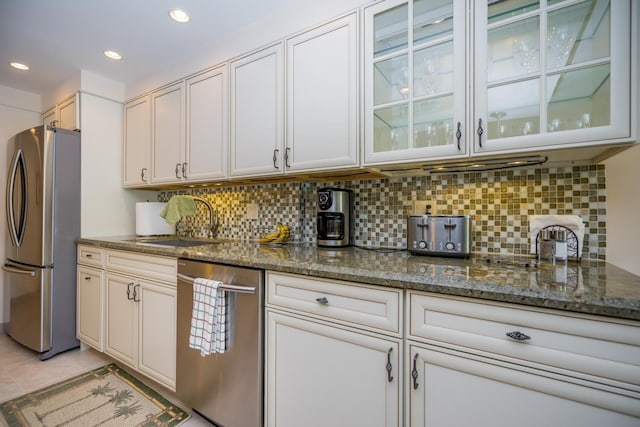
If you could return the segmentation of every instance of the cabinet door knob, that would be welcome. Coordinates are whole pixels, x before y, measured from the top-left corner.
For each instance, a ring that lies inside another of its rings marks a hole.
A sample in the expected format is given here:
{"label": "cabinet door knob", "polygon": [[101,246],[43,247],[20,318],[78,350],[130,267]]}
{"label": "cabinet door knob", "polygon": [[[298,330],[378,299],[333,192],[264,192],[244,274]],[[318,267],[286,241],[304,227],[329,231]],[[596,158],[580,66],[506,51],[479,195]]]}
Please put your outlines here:
{"label": "cabinet door knob", "polygon": [[328,299],[325,297],[321,297],[316,299],[317,302],[324,305],[328,304]]}
{"label": "cabinet door knob", "polygon": [[512,331],[514,332],[510,332],[506,333],[507,336],[512,339],[520,342],[528,340],[532,339],[531,338],[531,337],[519,331]]}
{"label": "cabinet door knob", "polygon": [[392,373],[392,369],[393,367],[391,361],[391,354],[393,350],[393,348],[389,348],[388,352],[387,353],[387,360],[386,367],[388,379],[388,382],[392,382],[394,378],[391,374]]}

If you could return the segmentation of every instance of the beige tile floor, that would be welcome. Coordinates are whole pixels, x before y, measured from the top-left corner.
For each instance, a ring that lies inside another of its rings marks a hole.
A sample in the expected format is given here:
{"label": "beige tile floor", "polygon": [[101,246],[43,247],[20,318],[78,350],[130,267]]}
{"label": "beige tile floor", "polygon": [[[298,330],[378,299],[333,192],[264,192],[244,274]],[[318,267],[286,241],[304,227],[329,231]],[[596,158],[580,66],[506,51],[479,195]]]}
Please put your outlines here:
{"label": "beige tile floor", "polygon": [[[85,350],[75,349],[55,356],[45,361],[41,361],[35,353],[18,344],[2,332],[0,336],[0,402],[4,402],[99,367],[115,361],[106,355],[89,348]],[[197,414],[192,413],[189,407],[180,402],[173,393],[145,377],[128,370],[142,381],[159,392],[165,397],[191,413],[191,418],[180,427],[194,427],[207,426],[213,426]]]}

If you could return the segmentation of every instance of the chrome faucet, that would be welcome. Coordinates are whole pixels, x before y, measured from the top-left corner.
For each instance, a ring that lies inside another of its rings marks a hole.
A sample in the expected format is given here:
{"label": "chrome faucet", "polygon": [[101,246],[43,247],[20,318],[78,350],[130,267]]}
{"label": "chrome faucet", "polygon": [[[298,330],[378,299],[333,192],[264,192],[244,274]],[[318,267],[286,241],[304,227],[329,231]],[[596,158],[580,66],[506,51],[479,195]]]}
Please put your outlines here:
{"label": "chrome faucet", "polygon": [[[209,212],[209,231],[207,237],[212,238],[215,234],[218,228],[219,224],[219,220],[218,213],[206,199],[198,197],[193,196],[192,199],[199,202],[203,203]],[[215,221],[214,219],[215,216]]]}

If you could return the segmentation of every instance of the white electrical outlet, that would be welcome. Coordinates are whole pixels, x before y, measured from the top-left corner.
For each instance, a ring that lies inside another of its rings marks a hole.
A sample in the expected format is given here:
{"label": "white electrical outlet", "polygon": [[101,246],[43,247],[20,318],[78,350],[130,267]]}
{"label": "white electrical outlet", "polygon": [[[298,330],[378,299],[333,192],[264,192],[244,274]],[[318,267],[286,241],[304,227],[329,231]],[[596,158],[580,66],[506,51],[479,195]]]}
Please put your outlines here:
{"label": "white electrical outlet", "polygon": [[246,219],[255,220],[259,219],[258,218],[259,208],[258,204],[252,203],[250,203],[246,205],[247,212],[246,215]]}

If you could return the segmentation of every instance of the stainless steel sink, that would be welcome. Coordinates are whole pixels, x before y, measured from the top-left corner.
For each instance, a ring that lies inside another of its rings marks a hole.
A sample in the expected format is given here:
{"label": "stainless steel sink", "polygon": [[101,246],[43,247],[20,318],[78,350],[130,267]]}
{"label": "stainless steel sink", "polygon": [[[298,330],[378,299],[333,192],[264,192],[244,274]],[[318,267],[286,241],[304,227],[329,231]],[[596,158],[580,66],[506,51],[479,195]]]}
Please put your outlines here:
{"label": "stainless steel sink", "polygon": [[133,243],[154,246],[186,247],[190,247],[207,245],[218,244],[222,242],[222,240],[216,239],[200,239],[178,238],[139,238],[128,240]]}

